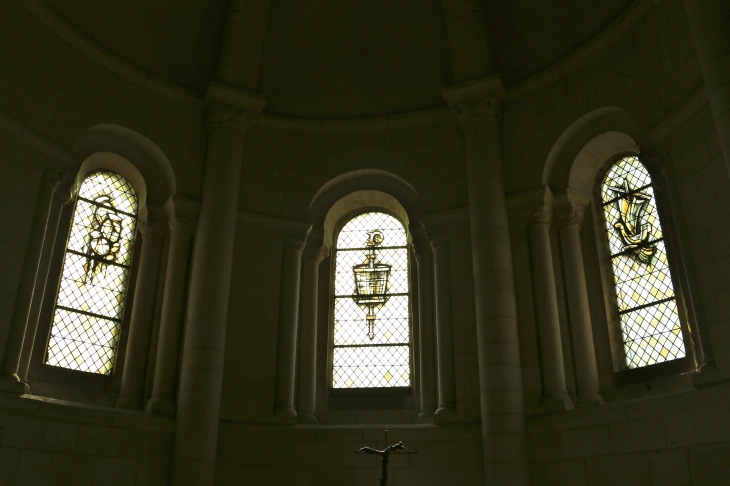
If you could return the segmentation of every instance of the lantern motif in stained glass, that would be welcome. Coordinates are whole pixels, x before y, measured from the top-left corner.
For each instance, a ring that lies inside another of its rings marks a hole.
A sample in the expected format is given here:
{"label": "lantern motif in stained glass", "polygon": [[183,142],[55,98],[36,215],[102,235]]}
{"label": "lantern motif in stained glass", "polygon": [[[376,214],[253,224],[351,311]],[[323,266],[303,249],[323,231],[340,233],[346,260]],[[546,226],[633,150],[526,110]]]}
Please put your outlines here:
{"label": "lantern motif in stained glass", "polygon": [[364,263],[353,267],[356,294],[353,298],[361,308],[367,309],[366,321],[368,327],[367,334],[371,341],[374,337],[375,310],[381,308],[388,300],[386,293],[388,289],[388,281],[391,270],[391,265],[377,261],[376,248],[381,245],[384,239],[383,232],[379,230],[368,231],[367,249]]}

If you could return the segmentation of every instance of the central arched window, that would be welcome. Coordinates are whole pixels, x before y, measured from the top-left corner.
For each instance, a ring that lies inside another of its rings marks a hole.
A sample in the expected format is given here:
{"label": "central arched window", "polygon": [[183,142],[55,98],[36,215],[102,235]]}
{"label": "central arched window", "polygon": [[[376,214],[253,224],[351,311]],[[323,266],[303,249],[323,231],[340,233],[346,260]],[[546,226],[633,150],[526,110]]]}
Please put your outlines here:
{"label": "central arched window", "polygon": [[409,265],[406,231],[402,223],[394,217],[381,212],[367,212],[353,217],[342,228],[338,235],[335,252],[334,321],[332,360],[332,388],[347,388],[410,387],[410,342]]}
{"label": "central arched window", "polygon": [[637,368],[685,357],[686,351],[675,291],[651,176],[636,156],[622,158],[609,168],[601,186],[601,196],[608,240],[608,246],[613,270],[617,302],[627,368]]}
{"label": "central arched window", "polygon": [[112,172],[96,172],[85,178],[78,191],[71,228],[65,251],[62,275],[55,306],[52,326],[45,359],[46,364],[80,371],[103,374],[112,374],[120,332],[122,314],[129,277],[136,223],[138,201],[135,191],[127,180]]}

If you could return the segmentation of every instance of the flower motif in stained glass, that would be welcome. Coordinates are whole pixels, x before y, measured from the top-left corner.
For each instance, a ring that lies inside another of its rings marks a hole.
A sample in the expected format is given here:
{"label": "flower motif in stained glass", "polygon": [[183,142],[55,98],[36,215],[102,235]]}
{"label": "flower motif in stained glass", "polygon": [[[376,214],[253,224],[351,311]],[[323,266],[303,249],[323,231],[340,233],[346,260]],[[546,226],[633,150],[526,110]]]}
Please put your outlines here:
{"label": "flower motif in stained glass", "polygon": [[134,237],[136,229],[137,196],[129,182],[117,174],[109,172],[97,172],[88,176],[79,187],[63,268],[45,362],[49,365],[93,373],[110,374],[113,368],[119,337],[123,307],[128,282]]}

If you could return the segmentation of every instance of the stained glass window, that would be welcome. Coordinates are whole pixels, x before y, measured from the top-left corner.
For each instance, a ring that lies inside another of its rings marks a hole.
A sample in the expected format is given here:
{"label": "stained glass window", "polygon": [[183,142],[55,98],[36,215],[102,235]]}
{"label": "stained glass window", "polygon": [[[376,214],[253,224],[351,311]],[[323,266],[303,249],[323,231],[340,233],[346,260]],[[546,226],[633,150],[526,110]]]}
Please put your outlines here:
{"label": "stained glass window", "polygon": [[631,369],[677,359],[686,355],[675,294],[651,177],[638,158],[633,156],[621,159],[610,168],[600,188],[614,277],[627,368]]}
{"label": "stained glass window", "polygon": [[396,218],[381,212],[370,212],[356,216],[345,224],[338,236],[335,257],[334,341],[333,358],[333,388],[403,387],[410,385],[410,327],[407,235],[403,226]]}
{"label": "stained glass window", "polygon": [[81,371],[110,375],[113,368],[120,331],[122,313],[128,281],[136,226],[137,198],[134,190],[127,180],[112,172],[97,172],[87,176],[78,191],[71,229],[64,258],[63,269],[46,356],[46,364]]}

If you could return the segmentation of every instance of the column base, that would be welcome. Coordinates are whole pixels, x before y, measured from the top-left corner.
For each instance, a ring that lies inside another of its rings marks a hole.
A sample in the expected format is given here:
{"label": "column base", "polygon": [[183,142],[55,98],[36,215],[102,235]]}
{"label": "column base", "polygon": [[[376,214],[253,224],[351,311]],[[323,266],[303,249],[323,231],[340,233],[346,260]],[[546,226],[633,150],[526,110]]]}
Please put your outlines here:
{"label": "column base", "polygon": [[567,395],[557,394],[559,395],[544,396],[539,407],[542,412],[553,412],[573,410],[575,409],[575,405],[570,397]]}
{"label": "column base", "polygon": [[172,399],[166,397],[154,396],[147,402],[145,409],[146,412],[164,415],[174,415],[176,412],[176,405]]}
{"label": "column base", "polygon": [[420,424],[426,424],[434,422],[434,410],[421,410],[415,420],[415,423]]}
{"label": "column base", "polygon": [[308,425],[318,425],[318,420],[316,416],[312,415],[307,415],[299,414],[297,418],[298,418],[298,422],[299,424]]}
{"label": "column base", "polygon": [[577,398],[577,402],[575,405],[576,408],[589,408],[604,405],[606,403],[602,395],[593,393],[579,393]]}
{"label": "column base", "polygon": [[142,408],[141,400],[139,398],[119,397],[115,403],[115,407],[130,410],[140,411]]}
{"label": "column base", "polygon": [[15,374],[4,374],[0,376],[0,392],[18,395],[29,394],[30,392],[30,388],[28,384],[20,380],[20,378]]}
{"label": "column base", "polygon": [[440,404],[438,408],[434,413],[434,415],[455,414],[456,412],[455,405],[450,403],[446,404]]}
{"label": "column base", "polygon": [[281,407],[275,406],[274,413],[275,415],[285,417],[297,417],[297,413],[295,409],[292,407]]}

